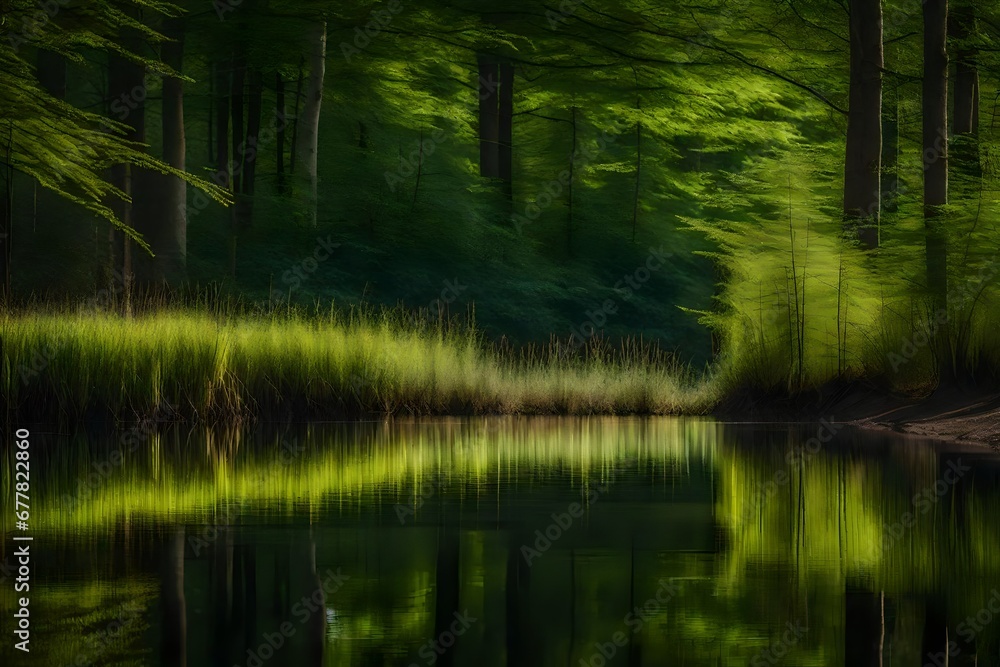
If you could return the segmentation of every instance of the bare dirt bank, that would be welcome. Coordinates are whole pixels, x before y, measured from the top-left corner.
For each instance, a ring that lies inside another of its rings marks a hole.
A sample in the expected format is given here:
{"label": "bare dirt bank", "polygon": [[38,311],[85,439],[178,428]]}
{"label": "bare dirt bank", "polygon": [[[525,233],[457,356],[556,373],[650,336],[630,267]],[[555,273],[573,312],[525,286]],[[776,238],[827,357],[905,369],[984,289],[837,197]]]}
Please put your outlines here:
{"label": "bare dirt bank", "polygon": [[868,429],[883,430],[959,443],[985,445],[1000,449],[1000,391],[958,388],[940,388],[926,396],[907,396],[856,383],[827,387],[790,398],[746,395],[727,401],[714,413],[722,419],[812,421],[822,418]]}

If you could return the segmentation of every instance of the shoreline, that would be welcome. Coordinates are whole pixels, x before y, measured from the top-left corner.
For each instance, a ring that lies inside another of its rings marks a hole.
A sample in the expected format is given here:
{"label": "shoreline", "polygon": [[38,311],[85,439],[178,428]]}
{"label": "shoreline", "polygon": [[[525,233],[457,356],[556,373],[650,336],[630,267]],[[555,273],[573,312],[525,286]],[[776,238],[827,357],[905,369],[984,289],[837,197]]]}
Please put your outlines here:
{"label": "shoreline", "polygon": [[895,393],[870,385],[854,382],[808,391],[797,397],[763,397],[759,400],[748,396],[727,400],[710,414],[721,419],[740,419],[784,421],[817,421],[822,418],[866,430],[888,432],[946,442],[990,447],[995,450],[1000,449],[1000,391],[970,388],[942,387],[925,396],[909,396]]}

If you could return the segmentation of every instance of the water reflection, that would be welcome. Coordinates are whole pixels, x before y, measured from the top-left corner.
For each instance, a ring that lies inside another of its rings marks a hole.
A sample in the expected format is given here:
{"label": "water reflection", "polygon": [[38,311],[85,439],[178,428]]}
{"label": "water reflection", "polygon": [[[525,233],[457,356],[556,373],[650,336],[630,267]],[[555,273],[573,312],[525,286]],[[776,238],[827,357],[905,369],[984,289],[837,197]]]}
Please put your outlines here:
{"label": "water reflection", "polygon": [[[1000,462],[989,451],[938,447],[919,441],[814,426],[776,427],[725,426],[699,419],[456,419],[451,421],[294,427],[273,431],[175,431],[151,436],[135,450],[120,436],[50,438],[38,452],[33,488],[35,536],[32,653],[27,657],[2,644],[3,665],[287,665],[320,666],[429,665],[491,667],[546,665],[1000,665],[1000,484]],[[15,603],[10,581],[0,587],[2,616],[9,619]]]}

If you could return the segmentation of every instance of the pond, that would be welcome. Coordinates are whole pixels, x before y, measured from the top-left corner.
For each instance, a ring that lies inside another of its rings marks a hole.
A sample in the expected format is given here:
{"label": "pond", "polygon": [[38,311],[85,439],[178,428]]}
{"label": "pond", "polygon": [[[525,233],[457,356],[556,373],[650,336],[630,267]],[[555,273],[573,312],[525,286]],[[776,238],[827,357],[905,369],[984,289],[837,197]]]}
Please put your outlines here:
{"label": "pond", "polygon": [[[0,651],[3,665],[340,666],[463,667],[649,665],[1000,665],[1000,461],[990,449],[939,444],[832,424],[727,424],[687,418],[536,418],[425,419],[421,420],[222,429],[170,429],[154,435],[142,425],[113,435],[32,433],[30,654],[15,650],[8,629]],[[16,542],[3,543],[0,608],[7,629],[19,602],[13,586]],[[13,498],[12,471],[4,468],[3,498]],[[16,533],[11,510],[2,518],[5,535]]]}

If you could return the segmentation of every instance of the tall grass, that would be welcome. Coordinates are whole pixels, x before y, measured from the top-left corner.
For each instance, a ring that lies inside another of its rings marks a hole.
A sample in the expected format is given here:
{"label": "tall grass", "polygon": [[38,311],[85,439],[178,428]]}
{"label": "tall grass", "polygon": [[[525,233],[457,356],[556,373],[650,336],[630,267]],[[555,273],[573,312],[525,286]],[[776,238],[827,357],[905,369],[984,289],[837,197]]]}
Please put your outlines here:
{"label": "tall grass", "polygon": [[111,314],[61,312],[9,314],[0,318],[4,375],[0,390],[14,416],[77,418],[94,412],[129,417],[160,412],[165,418],[188,417],[228,418],[285,416],[338,417],[375,413],[404,414],[547,414],[666,414],[706,412],[715,400],[711,380],[696,378],[689,370],[647,345],[628,343],[615,350],[597,340],[578,353],[554,342],[549,347],[518,350],[488,344],[472,327],[408,321],[393,312],[328,312],[321,315],[290,311],[211,315],[198,311],[174,309],[127,317]]}

